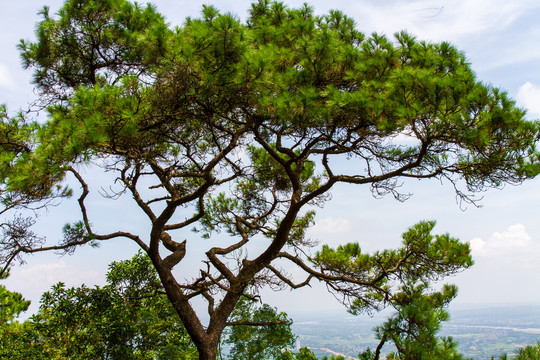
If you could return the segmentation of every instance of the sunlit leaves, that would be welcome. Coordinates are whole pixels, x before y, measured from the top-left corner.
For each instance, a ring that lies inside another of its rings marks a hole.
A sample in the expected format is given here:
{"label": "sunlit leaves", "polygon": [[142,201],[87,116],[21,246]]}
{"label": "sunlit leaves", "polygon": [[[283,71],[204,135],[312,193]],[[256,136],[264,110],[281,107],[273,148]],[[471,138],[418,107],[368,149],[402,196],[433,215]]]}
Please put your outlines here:
{"label": "sunlit leaves", "polygon": [[473,264],[468,244],[461,242],[447,234],[439,235],[431,235],[435,222],[421,222],[411,228],[403,234],[403,245],[399,249],[379,251],[372,254],[363,254],[358,243],[350,243],[333,249],[325,245],[316,255],[312,261],[325,274],[337,277],[339,285],[333,286],[333,291],[343,297],[351,312],[356,313],[378,309],[399,300],[401,286],[415,287],[419,284],[428,284],[461,271],[469,267]]}
{"label": "sunlit leaves", "polygon": [[[4,325],[11,323],[20,313],[27,310],[29,305],[30,305],[30,301],[25,300],[21,294],[7,290],[5,286],[0,285],[0,332],[2,332]],[[9,270],[0,275],[0,280],[5,279],[9,276]]]}
{"label": "sunlit leaves", "polygon": [[400,359],[428,360],[433,359],[452,359],[459,360],[464,358],[456,349],[457,344],[450,338],[438,338],[437,334],[441,327],[441,323],[449,319],[449,315],[446,309],[450,301],[454,299],[457,294],[457,287],[445,284],[439,291],[432,290],[427,283],[421,283],[417,285],[411,284],[404,285],[399,293],[395,295],[391,302],[391,306],[395,309],[395,313],[388,318],[383,324],[375,328],[377,338],[381,341],[380,347],[386,342],[391,342],[397,350],[394,354]]}
{"label": "sunlit leaves", "polygon": [[118,78],[129,74],[146,72],[160,61],[159,57],[165,53],[166,38],[169,32],[162,16],[150,5],[144,8],[125,0],[92,1],[86,0],[68,0],[58,13],[58,18],[54,18],[49,15],[49,9],[45,7],[42,12],[43,21],[39,23],[36,32],[38,40],[36,43],[21,41],[20,48],[24,66],[35,68],[34,81],[45,94],[62,98],[80,85],[93,85],[99,83],[112,83]]}
{"label": "sunlit leaves", "polygon": [[258,305],[251,300],[243,298],[237,305],[230,319],[231,322],[261,324],[260,326],[237,325],[230,326],[227,331],[225,343],[232,345],[230,353],[229,359],[242,360],[261,360],[270,359],[281,360],[294,359],[287,348],[292,346],[296,338],[291,331],[291,321],[285,313],[280,313],[274,308],[266,304]]}
{"label": "sunlit leaves", "polygon": [[76,288],[66,288],[63,283],[58,283],[49,291],[42,295],[40,311],[31,318],[31,324],[40,336],[38,343],[44,353],[50,358],[58,358],[67,357],[75,359],[101,358],[118,359],[197,359],[197,353],[187,336],[181,323],[165,296],[161,291],[161,286],[156,282],[157,276],[149,258],[139,253],[130,260],[112,263],[107,274],[108,284],[103,287],[90,288],[83,286]]}

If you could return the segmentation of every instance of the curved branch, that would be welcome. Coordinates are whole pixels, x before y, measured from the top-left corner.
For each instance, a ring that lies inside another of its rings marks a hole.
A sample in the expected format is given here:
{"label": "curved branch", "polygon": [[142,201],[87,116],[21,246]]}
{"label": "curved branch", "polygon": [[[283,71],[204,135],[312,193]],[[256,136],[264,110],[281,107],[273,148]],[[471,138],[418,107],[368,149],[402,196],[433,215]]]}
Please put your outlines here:
{"label": "curved branch", "polygon": [[385,331],[375,351],[374,358],[374,360],[379,360],[380,356],[380,351],[381,353],[382,348],[387,340],[387,337],[388,335]]}
{"label": "curved branch", "polygon": [[180,229],[190,225],[196,222],[202,218],[205,214],[204,203],[204,199],[202,195],[200,198],[199,196],[198,209],[198,213],[194,216],[182,222],[174,224],[167,225],[163,226],[165,231],[172,230]]}
{"label": "curved branch", "polygon": [[363,286],[372,287],[380,291],[387,292],[375,284],[381,279],[377,278],[369,281],[356,279],[356,278],[348,276],[336,276],[323,273],[315,270],[306,265],[300,258],[284,252],[280,252],[277,257],[288,259],[297,265],[309,274],[318,279],[327,282],[344,282]]}
{"label": "curved branch", "polygon": [[88,233],[88,238],[77,242],[59,246],[47,248],[39,251],[65,249],[72,246],[85,244],[93,240],[107,240],[119,237],[124,237],[135,241],[143,250],[147,251],[148,247],[140,238],[139,236],[127,232],[119,231],[104,235],[99,235],[94,233],[91,228],[86,208],[84,202],[89,193],[88,186],[80,174],[72,167],[68,169],[76,178],[79,182],[83,190],[82,195],[78,198],[78,202],[82,215],[85,228]]}
{"label": "curved branch", "polygon": [[310,286],[310,282],[314,275],[310,274],[309,274],[307,278],[304,282],[297,284],[295,284],[289,279],[278,271],[277,269],[270,265],[266,267],[273,272],[279,279],[285,283],[290,287],[293,289],[295,289],[303,287],[307,285]]}
{"label": "curved branch", "polygon": [[242,236],[242,240],[226,248],[222,248],[214,247],[205,253],[212,264],[216,269],[232,283],[236,277],[232,272],[216,255],[225,255],[239,249],[249,241],[249,238],[247,234],[242,228],[241,221],[238,217],[236,220],[236,227],[238,231]]}
{"label": "curved branch", "polygon": [[133,197],[137,204],[144,212],[152,222],[156,220],[156,216],[151,209],[148,203],[144,202],[139,193],[137,189],[137,184],[138,180],[141,175],[140,171],[139,164],[137,164],[135,170],[134,168],[135,173],[131,180],[126,177],[126,173],[128,168],[129,168],[129,164],[126,164],[126,166],[121,172],[121,180],[130,191]]}
{"label": "curved branch", "polygon": [[[186,239],[182,243],[178,243],[172,241],[168,245],[164,245],[171,251],[174,251],[163,260],[163,265],[168,268],[171,269],[181,261],[184,257],[186,253]],[[173,242],[175,246],[171,246]],[[165,244],[165,241],[162,242]],[[169,238],[170,239],[170,235]]]}

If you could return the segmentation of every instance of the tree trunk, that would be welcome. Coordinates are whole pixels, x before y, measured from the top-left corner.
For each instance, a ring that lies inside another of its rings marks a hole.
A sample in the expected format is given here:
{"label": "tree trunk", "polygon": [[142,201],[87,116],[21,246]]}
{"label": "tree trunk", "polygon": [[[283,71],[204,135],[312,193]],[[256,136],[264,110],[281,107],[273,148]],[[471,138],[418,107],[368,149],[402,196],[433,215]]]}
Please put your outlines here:
{"label": "tree trunk", "polygon": [[199,360],[216,360],[218,346],[212,342],[212,343],[197,344],[197,348],[199,353]]}

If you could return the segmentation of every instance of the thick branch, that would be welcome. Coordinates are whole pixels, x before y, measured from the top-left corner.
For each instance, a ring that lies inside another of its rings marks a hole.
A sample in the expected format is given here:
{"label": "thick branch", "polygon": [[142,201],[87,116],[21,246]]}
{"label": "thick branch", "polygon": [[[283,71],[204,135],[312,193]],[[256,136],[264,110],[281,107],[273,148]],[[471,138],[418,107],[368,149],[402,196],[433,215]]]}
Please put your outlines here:
{"label": "thick branch", "polygon": [[379,360],[380,356],[380,351],[381,353],[382,348],[387,340],[387,333],[385,332],[382,337],[375,351],[374,358],[374,360]]}
{"label": "thick branch", "polygon": [[[172,241],[168,245],[168,249],[173,252],[173,253],[167,256],[163,261],[164,266],[170,269],[171,269],[181,261],[184,257],[186,253],[186,240],[185,240],[181,243],[177,243]],[[174,244],[174,246],[171,245]]]}

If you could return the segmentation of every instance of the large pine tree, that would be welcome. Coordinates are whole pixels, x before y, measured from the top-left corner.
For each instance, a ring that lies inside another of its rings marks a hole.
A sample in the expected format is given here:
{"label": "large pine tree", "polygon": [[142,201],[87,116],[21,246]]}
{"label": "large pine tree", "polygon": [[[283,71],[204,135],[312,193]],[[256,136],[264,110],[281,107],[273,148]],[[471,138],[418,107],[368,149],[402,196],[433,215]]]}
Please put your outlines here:
{"label": "large pine tree", "polygon": [[[79,245],[122,238],[133,240],[151,259],[169,299],[197,347],[201,359],[215,359],[220,337],[232,312],[245,291],[266,286],[299,288],[316,279],[324,282],[351,307],[377,309],[391,302],[403,279],[439,279],[471,264],[468,247],[447,236],[431,236],[432,223],[421,223],[407,231],[403,248],[366,255],[356,243],[308,255],[305,233],[314,220],[314,209],[330,200],[330,189],[341,183],[363,185],[377,195],[391,194],[402,201],[406,196],[399,189],[399,179],[447,179],[463,199],[474,201],[475,192],[509,183],[516,184],[535,174],[534,157],[539,125],[525,120],[524,113],[503,91],[478,82],[463,54],[447,43],[425,43],[402,31],[391,39],[377,34],[366,36],[355,29],[354,20],[337,11],[317,17],[309,6],[294,9],[264,0],[254,3],[245,23],[208,5],[200,19],[187,19],[182,27],[170,28],[152,6],[141,7],[126,0],[67,0],[55,18],[45,8],[33,42],[22,42],[20,47],[24,65],[34,71],[34,81],[49,115],[46,122],[28,122],[24,117],[2,114],[2,195],[7,210],[19,206],[44,206],[50,201],[76,194],[82,221],[64,226],[64,242],[46,246],[38,235],[27,236],[31,222],[19,222],[18,233],[5,233],[1,241],[2,259],[7,265],[25,253],[49,250],[72,250]],[[116,189],[109,197],[129,196],[148,223],[148,233],[140,234],[122,228],[109,233],[97,233],[91,225],[98,221],[99,210],[86,207],[91,189],[84,175],[88,167],[116,173]],[[210,238],[203,265],[195,278],[176,277],[172,269],[191,253],[189,245],[204,237]],[[208,303],[209,324],[204,327],[191,303],[199,297]],[[306,278],[295,281],[281,268],[285,262],[304,270]],[[181,242],[178,230],[195,227],[199,233]],[[227,241],[213,235],[221,230],[230,235]],[[178,215],[184,209],[191,209],[192,217]],[[253,242],[261,244],[248,252],[244,250]]]}

